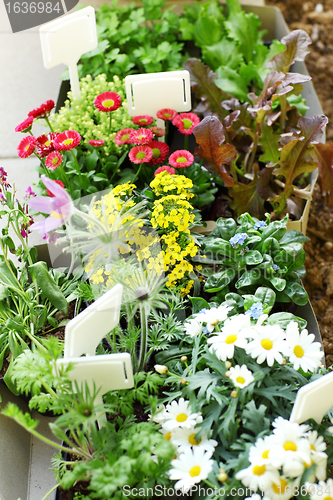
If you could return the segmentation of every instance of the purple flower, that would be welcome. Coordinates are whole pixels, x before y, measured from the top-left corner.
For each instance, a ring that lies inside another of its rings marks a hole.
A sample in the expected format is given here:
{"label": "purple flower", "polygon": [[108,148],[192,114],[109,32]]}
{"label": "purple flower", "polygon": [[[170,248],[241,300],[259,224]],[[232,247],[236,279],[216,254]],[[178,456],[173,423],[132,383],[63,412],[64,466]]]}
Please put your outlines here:
{"label": "purple flower", "polygon": [[27,196],[35,196],[35,192],[31,190],[33,189],[29,186],[26,190],[25,192],[27,193]]}
{"label": "purple flower", "polygon": [[32,230],[36,230],[43,235],[63,225],[67,219],[71,216],[74,206],[71,198],[67,192],[53,180],[42,174],[41,180],[49,191],[54,195],[53,197],[47,196],[38,196],[30,199],[28,203],[29,207],[37,212],[51,215],[47,218],[32,224],[30,228]]}
{"label": "purple flower", "polygon": [[272,266],[273,271],[275,272],[281,269],[280,268],[278,265],[274,264]]}

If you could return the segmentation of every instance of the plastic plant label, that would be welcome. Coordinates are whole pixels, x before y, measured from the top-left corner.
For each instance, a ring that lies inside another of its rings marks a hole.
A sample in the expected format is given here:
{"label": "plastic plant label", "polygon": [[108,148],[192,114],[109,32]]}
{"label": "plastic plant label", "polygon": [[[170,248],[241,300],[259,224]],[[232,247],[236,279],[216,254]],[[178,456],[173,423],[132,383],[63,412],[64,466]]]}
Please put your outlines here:
{"label": "plastic plant label", "polygon": [[73,369],[68,372],[69,379],[77,382],[79,387],[86,382],[91,392],[95,383],[96,390],[100,388],[99,397],[111,390],[127,389],[132,388],[134,384],[130,353],[121,353],[119,354],[114,354],[100,355],[92,357],[78,357],[57,359],[57,368],[67,367],[69,363],[74,363]]}
{"label": "plastic plant label", "polygon": [[[130,116],[143,115],[150,115],[155,117],[158,110],[165,108],[170,108],[180,112],[191,111],[191,101],[190,76],[187,70],[176,71],[133,75],[128,75],[125,79],[126,93],[128,105],[128,111]],[[164,126],[163,120],[158,120],[158,126]]]}
{"label": "plastic plant label", "polygon": [[324,416],[330,409],[333,405],[333,372],[332,372],[306,385],[299,389],[290,418],[290,422],[302,423],[309,419],[314,419],[319,425]]}
{"label": "plastic plant label", "polygon": [[36,27],[49,22],[65,14],[67,11],[72,9],[78,2],[78,0],[70,0],[70,5],[66,5],[66,10],[61,0],[4,0],[5,6],[10,23],[13,34],[31,28]]}
{"label": "plastic plant label", "polygon": [[66,325],[65,334],[64,358],[69,358],[78,357],[84,354],[90,356],[94,356],[97,346],[104,337],[108,333],[117,326],[119,322],[120,310],[123,286],[118,284],[98,299],[86,309],[80,313]]}
{"label": "plastic plant label", "polygon": [[78,74],[77,69],[77,62],[83,54],[97,47],[98,43],[95,15],[95,11],[93,7],[86,7],[86,8],[40,27],[40,35],[44,66],[48,69],[63,63],[69,67],[71,88],[74,98],[80,99],[80,91]]}

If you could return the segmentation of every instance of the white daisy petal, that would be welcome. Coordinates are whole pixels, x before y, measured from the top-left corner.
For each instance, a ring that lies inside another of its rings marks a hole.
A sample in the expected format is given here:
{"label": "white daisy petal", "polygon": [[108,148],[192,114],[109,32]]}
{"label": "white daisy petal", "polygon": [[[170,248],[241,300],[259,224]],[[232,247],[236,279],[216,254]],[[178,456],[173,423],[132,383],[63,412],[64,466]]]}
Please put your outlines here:
{"label": "white daisy petal", "polygon": [[321,346],[319,342],[314,342],[315,337],[314,334],[308,334],[308,331],[304,329],[299,333],[297,322],[291,321],[287,327],[286,331],[287,345],[287,349],[286,353],[295,370],[302,369],[305,373],[309,371],[314,373],[322,363],[323,359],[323,353],[321,350]]}
{"label": "white daisy petal", "polygon": [[184,398],[180,398],[178,402],[175,400],[166,406],[165,413],[165,418],[162,424],[165,431],[171,431],[178,427],[184,427],[189,428],[193,427],[198,423],[202,421],[201,415],[197,413],[193,413],[189,405],[189,402],[184,400]]}
{"label": "white daisy petal", "polygon": [[230,378],[236,387],[242,388],[246,387],[255,380],[254,379],[252,372],[247,368],[245,364],[241,367],[238,365],[235,366],[230,368]]}
{"label": "white daisy petal", "polygon": [[174,487],[177,490],[182,490],[182,493],[185,493],[196,484],[207,478],[213,467],[213,460],[211,460],[211,452],[206,451],[202,448],[196,447],[193,449],[189,448],[179,455],[177,459],[171,461],[171,468],[168,473],[171,480],[178,480]]}

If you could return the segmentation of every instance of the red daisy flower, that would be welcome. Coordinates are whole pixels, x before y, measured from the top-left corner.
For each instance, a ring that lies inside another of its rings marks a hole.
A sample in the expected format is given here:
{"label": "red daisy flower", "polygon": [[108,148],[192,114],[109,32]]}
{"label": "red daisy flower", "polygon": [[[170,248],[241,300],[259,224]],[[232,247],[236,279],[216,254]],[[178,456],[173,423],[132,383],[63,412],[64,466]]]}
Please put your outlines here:
{"label": "red daisy flower", "polygon": [[169,151],[169,146],[163,142],[157,141],[158,140],[153,140],[148,143],[147,146],[151,148],[153,152],[153,156],[151,161],[148,163],[151,165],[161,164],[164,162],[168,155]]}
{"label": "red daisy flower", "polygon": [[185,150],[178,150],[171,154],[169,158],[169,162],[173,167],[178,168],[182,168],[190,166],[194,161],[194,157],[189,151]]}
{"label": "red daisy flower", "polygon": [[32,116],[28,116],[24,121],[17,126],[15,127],[15,131],[18,132],[28,132],[31,128],[34,119]]}
{"label": "red daisy flower", "polygon": [[117,145],[128,144],[130,144],[130,139],[129,141],[130,133],[135,130],[131,128],[127,128],[121,130],[116,133],[115,138],[114,140]]}
{"label": "red daisy flower", "polygon": [[159,127],[153,126],[154,127],[149,127],[149,131],[150,129],[156,137],[161,137],[165,135],[165,130]]}
{"label": "red daisy flower", "polygon": [[176,172],[174,168],[173,167],[165,166],[160,166],[159,169],[158,167],[154,173],[154,176],[158,175],[160,173],[165,171],[169,173],[170,175],[174,175]]}
{"label": "red daisy flower", "polygon": [[181,113],[175,117],[172,121],[172,124],[176,126],[182,134],[188,135],[192,134],[194,128],[200,121],[199,117],[196,114],[192,113]]}
{"label": "red daisy flower", "polygon": [[96,147],[100,147],[104,145],[105,141],[101,140],[89,140],[88,142],[91,146]]}
{"label": "red daisy flower", "polygon": [[133,130],[130,134],[129,139],[130,143],[139,145],[141,144],[142,145],[146,144],[152,140],[154,136],[152,131],[148,129],[142,128],[137,129],[139,130]]}
{"label": "red daisy flower", "polygon": [[30,117],[36,118],[48,116],[51,111],[55,106],[55,104],[53,100],[48,100],[42,104],[37,108],[34,109],[28,113],[28,117],[32,116]]}
{"label": "red daisy flower", "polygon": [[[59,185],[63,188],[65,188],[65,187],[62,181],[60,180],[53,180],[53,182],[57,183]],[[48,189],[47,190],[47,195],[51,197],[55,197],[55,194]]]}
{"label": "red daisy flower", "polygon": [[154,119],[152,116],[148,115],[140,115],[132,117],[132,119],[133,123],[140,126],[147,126],[152,124],[154,120]]}
{"label": "red daisy flower", "polygon": [[94,101],[94,104],[96,108],[103,112],[110,112],[118,109],[121,105],[121,99],[120,95],[114,92],[107,91],[97,96]]}
{"label": "red daisy flower", "polygon": [[59,151],[70,150],[75,148],[79,144],[81,140],[81,136],[78,132],[69,130],[58,134],[56,138],[54,139],[53,144],[54,148]]}
{"label": "red daisy flower", "polygon": [[178,113],[177,111],[172,109],[166,108],[159,110],[156,114],[157,118],[161,119],[165,121],[172,121]]}
{"label": "red daisy flower", "polygon": [[50,169],[48,170],[55,170],[61,163],[63,159],[63,155],[60,152],[56,151],[52,151],[54,152],[49,153],[45,161],[45,165]]}
{"label": "red daisy flower", "polygon": [[153,156],[153,152],[152,149],[144,145],[140,145],[132,148],[129,153],[129,157],[131,162],[136,164],[147,163],[151,160]]}
{"label": "red daisy flower", "polygon": [[36,149],[36,153],[37,153],[39,157],[43,158],[53,151],[54,151],[53,141],[57,136],[58,134],[53,132],[46,135],[42,135],[37,138]]}
{"label": "red daisy flower", "polygon": [[21,141],[17,148],[18,154],[21,158],[26,158],[30,156],[35,150],[36,143],[37,139],[33,136],[25,136]]}

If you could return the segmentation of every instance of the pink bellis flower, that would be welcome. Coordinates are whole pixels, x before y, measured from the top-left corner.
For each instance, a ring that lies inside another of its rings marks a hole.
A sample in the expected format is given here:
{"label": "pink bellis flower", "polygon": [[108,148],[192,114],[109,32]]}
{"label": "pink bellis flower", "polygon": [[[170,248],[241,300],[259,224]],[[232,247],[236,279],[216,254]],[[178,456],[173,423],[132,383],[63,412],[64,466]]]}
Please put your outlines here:
{"label": "pink bellis flower", "polygon": [[74,206],[71,198],[65,189],[59,185],[56,181],[49,178],[44,175],[41,175],[41,179],[46,188],[51,192],[53,196],[38,196],[31,199],[28,201],[29,208],[41,213],[50,215],[50,217],[34,223],[30,227],[31,232],[35,230],[43,235],[63,225],[73,212]]}

